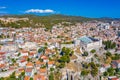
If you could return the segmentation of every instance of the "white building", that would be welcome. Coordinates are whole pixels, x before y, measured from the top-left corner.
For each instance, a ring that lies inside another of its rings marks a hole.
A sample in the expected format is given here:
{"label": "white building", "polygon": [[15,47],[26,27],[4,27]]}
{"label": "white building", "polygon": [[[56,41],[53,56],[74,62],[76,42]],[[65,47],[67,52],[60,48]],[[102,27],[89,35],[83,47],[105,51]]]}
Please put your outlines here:
{"label": "white building", "polygon": [[37,48],[37,44],[34,42],[27,42],[23,45],[19,44],[18,46],[20,47],[18,48],[22,48],[26,50],[36,49]]}
{"label": "white building", "polygon": [[93,49],[100,49],[98,48],[102,47],[102,40],[93,38],[92,37],[82,36],[83,37],[79,38],[80,42],[80,48],[85,51],[91,51]]}
{"label": "white building", "polygon": [[110,24],[108,23],[102,23],[98,24],[97,28],[100,30],[105,30],[110,28]]}

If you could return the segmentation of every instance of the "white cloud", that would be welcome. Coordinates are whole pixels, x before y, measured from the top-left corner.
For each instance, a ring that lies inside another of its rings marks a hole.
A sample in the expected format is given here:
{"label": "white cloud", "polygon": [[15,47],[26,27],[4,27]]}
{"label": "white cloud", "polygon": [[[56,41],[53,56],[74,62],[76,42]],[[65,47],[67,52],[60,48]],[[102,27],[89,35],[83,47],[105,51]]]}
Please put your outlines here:
{"label": "white cloud", "polygon": [[40,9],[29,9],[31,10],[26,10],[25,13],[53,13],[54,11],[55,10],[47,9],[44,10]]}
{"label": "white cloud", "polygon": [[5,9],[7,7],[1,6],[0,5],[0,9]]}

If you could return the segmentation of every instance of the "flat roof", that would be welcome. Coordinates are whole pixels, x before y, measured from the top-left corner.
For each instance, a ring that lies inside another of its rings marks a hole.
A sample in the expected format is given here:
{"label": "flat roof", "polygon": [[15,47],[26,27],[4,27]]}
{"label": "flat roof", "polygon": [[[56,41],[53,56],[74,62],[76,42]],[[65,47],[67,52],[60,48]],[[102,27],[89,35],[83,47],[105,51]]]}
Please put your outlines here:
{"label": "flat roof", "polygon": [[99,41],[99,40],[92,37],[83,36],[80,38],[78,39],[86,44],[93,43],[91,42]]}

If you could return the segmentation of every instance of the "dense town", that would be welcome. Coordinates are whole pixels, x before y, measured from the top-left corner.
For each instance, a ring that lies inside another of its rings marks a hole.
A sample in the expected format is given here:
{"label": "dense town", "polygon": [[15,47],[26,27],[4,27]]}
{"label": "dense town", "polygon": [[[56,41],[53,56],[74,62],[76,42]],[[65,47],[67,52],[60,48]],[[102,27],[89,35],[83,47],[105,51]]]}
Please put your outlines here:
{"label": "dense town", "polygon": [[[118,21],[105,22],[99,21],[86,21],[88,22],[78,23],[78,22],[73,25],[67,25],[65,26],[61,23],[55,25],[49,30],[45,28],[31,28],[33,27],[14,28],[1,26],[0,29],[0,80],[120,80],[120,26],[120,22]],[[28,20],[27,18],[23,18],[19,19],[15,18],[3,19],[5,18],[0,18],[0,20],[4,21],[5,22],[12,22],[20,20]],[[65,22],[69,24],[71,23],[69,22]]]}

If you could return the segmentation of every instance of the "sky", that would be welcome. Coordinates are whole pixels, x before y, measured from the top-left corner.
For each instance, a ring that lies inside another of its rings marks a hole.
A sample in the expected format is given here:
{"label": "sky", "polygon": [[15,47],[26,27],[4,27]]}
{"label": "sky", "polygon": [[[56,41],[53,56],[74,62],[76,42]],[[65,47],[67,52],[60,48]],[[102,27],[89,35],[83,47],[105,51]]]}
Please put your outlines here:
{"label": "sky", "polygon": [[0,0],[0,14],[40,14],[38,15],[47,14],[58,14],[71,15],[76,16],[93,17],[105,17],[120,18],[120,0]]}

